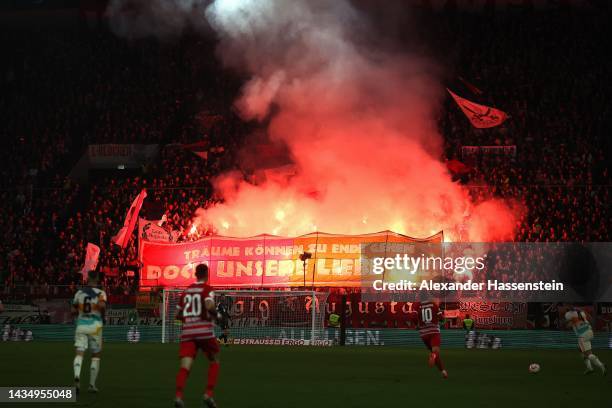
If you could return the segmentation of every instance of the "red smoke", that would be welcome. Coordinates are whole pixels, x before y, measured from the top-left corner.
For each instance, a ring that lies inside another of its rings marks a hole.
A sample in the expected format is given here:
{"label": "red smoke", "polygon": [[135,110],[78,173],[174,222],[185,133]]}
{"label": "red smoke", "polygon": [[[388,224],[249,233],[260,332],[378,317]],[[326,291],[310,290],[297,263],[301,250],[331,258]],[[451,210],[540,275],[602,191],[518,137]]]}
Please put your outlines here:
{"label": "red smoke", "polygon": [[273,177],[256,185],[244,181],[240,175],[233,173],[220,176],[215,187],[226,201],[211,208],[198,210],[195,222],[199,224],[213,224],[221,235],[249,236],[265,233],[289,236],[318,231],[350,234],[374,232],[388,229],[415,237],[427,237],[443,229],[449,240],[489,241],[511,238],[516,218],[504,203],[496,200],[474,205],[463,187],[453,182],[445,166],[439,159],[442,139],[437,131],[434,117],[444,91],[434,76],[436,69],[430,62],[410,55],[396,55],[355,45],[350,39],[356,34],[352,27],[363,27],[361,16],[343,1],[286,2],[282,0],[234,1],[215,1],[207,11],[207,17],[221,37],[219,52],[226,64],[246,71],[253,76],[245,86],[237,104],[246,119],[270,119],[268,133],[271,140],[286,143],[295,164],[295,175],[291,177]]}

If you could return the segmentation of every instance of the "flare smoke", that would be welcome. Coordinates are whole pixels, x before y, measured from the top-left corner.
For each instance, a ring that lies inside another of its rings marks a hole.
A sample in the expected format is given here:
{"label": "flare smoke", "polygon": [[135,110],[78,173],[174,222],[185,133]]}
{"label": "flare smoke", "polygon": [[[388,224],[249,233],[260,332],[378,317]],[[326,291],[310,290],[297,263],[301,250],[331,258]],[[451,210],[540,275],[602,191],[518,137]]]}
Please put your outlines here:
{"label": "flare smoke", "polygon": [[[516,218],[504,202],[493,200],[474,205],[464,187],[452,182],[446,167],[440,160],[442,139],[436,128],[435,114],[444,95],[433,63],[415,55],[385,51],[385,47],[377,46],[366,18],[348,2],[341,0],[216,0],[203,9],[193,0],[190,13],[204,16],[219,36],[218,54],[227,66],[248,73],[250,77],[235,104],[245,119],[267,120],[269,139],[287,144],[296,173],[290,178],[269,177],[267,181],[252,185],[236,173],[221,175],[214,186],[224,203],[197,212],[195,224],[213,224],[222,235],[247,236],[259,234],[296,235],[317,231],[348,234],[374,232],[387,229],[413,236],[425,237],[442,230],[453,240],[459,239],[457,229],[464,229],[463,238],[478,241],[506,239],[511,237]],[[193,16],[180,18],[173,16],[172,21],[193,22]],[[175,0],[179,14],[186,3]]]}

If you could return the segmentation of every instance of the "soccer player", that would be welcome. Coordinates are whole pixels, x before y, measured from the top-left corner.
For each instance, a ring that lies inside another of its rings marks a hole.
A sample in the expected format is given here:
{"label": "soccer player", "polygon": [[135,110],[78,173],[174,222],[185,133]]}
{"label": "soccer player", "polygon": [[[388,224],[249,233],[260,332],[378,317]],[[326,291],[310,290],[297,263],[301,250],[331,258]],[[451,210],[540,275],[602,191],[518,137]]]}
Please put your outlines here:
{"label": "soccer player", "polygon": [[428,362],[430,367],[436,366],[441,373],[443,378],[448,378],[448,374],[440,357],[440,349],[441,339],[439,323],[444,315],[437,304],[431,301],[425,301],[417,304],[416,310],[417,316],[417,326],[420,336],[426,347],[430,350],[430,354]]}
{"label": "soccer player", "polygon": [[96,380],[99,373],[101,352],[102,348],[102,332],[104,316],[106,308],[107,298],[106,293],[102,290],[96,287],[98,284],[98,277],[95,271],[90,271],[88,286],[81,288],[75,295],[72,303],[73,313],[77,318],[76,322],[75,341],[76,355],[73,361],[75,388],[78,395],[80,391],[80,378],[83,359],[85,351],[89,348],[92,354],[90,368],[90,377],[89,392],[98,392],[96,385]]}
{"label": "soccer player", "polygon": [[593,337],[593,333],[592,328],[589,322],[587,314],[583,311],[573,307],[571,307],[565,314],[565,318],[569,327],[571,327],[578,338],[578,344],[583,356],[584,362],[586,366],[585,375],[594,373],[593,364],[600,369],[603,375],[607,375],[607,370],[605,366],[592,351],[591,341]]}
{"label": "soccer player", "polygon": [[226,305],[226,298],[222,294],[222,297],[217,305],[217,314],[218,318],[217,323],[222,330],[222,334],[218,337],[218,341],[223,344],[227,346],[229,345],[229,329],[231,316]]}
{"label": "soccer player", "polygon": [[5,324],[4,328],[3,329],[1,340],[4,341],[8,341],[10,340],[11,328],[9,324]]}
{"label": "soccer player", "polygon": [[196,266],[195,274],[197,282],[189,286],[182,294],[177,307],[177,318],[183,322],[180,340],[180,368],[176,378],[176,390],[174,407],[179,408],[184,407],[183,396],[183,390],[194,360],[199,349],[203,352],[209,360],[208,379],[203,399],[204,405],[210,408],[216,408],[217,406],[213,398],[214,388],[216,384],[219,370],[219,346],[213,330],[213,321],[217,316],[215,304],[213,288],[207,284],[208,278],[208,265],[200,264]]}

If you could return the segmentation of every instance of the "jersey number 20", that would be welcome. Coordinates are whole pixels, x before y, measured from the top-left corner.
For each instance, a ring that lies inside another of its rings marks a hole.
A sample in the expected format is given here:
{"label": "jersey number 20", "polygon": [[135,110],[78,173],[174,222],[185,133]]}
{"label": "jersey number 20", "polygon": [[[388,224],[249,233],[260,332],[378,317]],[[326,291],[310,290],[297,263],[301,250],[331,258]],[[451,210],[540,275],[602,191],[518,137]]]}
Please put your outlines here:
{"label": "jersey number 20", "polygon": [[201,297],[200,294],[186,294],[184,300],[184,306],[183,317],[195,317],[201,315],[202,307]]}

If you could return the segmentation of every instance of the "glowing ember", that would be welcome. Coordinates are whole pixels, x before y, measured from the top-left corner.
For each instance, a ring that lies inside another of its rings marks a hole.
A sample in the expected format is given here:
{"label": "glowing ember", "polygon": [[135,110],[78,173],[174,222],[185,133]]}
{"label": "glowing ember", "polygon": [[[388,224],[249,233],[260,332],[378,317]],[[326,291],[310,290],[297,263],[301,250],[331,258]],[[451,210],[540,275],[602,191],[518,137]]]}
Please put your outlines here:
{"label": "glowing ember", "polygon": [[198,230],[198,224],[197,222],[193,222],[189,230],[187,235],[192,238],[199,238],[200,236],[200,234]]}
{"label": "glowing ember", "polygon": [[275,218],[277,221],[282,222],[285,217],[285,212],[282,210],[278,210],[276,213]]}

